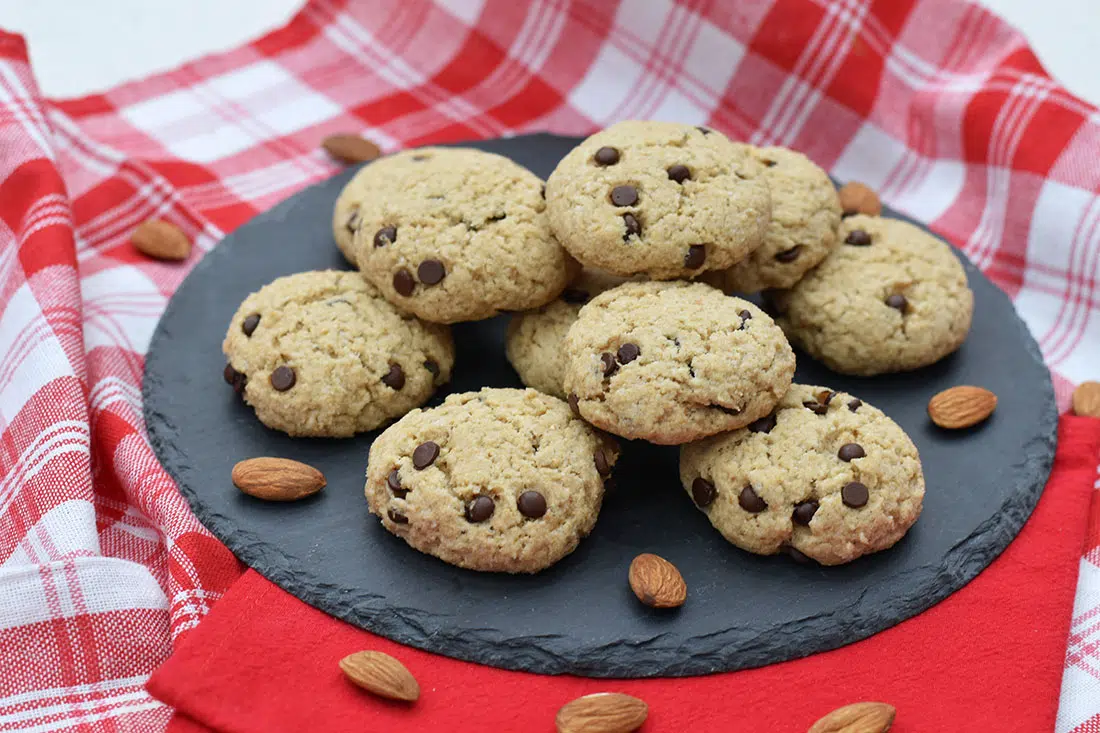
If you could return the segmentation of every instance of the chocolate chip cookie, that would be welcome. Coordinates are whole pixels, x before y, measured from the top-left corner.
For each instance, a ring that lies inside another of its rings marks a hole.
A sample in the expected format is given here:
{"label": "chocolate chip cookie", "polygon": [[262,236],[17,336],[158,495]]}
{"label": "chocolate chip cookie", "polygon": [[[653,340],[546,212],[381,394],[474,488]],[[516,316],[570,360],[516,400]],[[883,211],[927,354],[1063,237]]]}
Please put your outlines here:
{"label": "chocolate chip cookie", "polygon": [[582,308],[566,339],[567,363],[564,386],[579,414],[596,426],[620,436],[663,444],[678,444],[745,425],[769,413],[791,383],[795,365],[794,355],[782,332],[764,312],[747,301],[731,297],[704,283],[679,282],[626,283],[595,297]]}
{"label": "chocolate chip cookie", "polygon": [[801,153],[782,147],[753,148],[753,157],[764,166],[764,177],[771,190],[772,215],[763,244],[733,267],[715,274],[717,279],[708,281],[726,290],[748,293],[770,288],[790,288],[808,271],[821,262],[837,244],[837,229],[841,220],[841,209],[837,193],[828,174]]}
{"label": "chocolate chip cookie", "polygon": [[358,178],[362,193],[355,224],[354,255],[364,277],[374,284],[388,300],[426,320],[443,323],[484,319],[503,311],[527,310],[555,299],[579,268],[550,233],[540,179],[524,168],[499,155],[463,148],[423,148],[402,152],[367,166]]}
{"label": "chocolate chip cookie", "polygon": [[773,412],[738,430],[681,447],[680,470],[682,484],[691,498],[728,541],[747,551],[765,555],[787,550],[796,559],[810,558],[824,565],[836,565],[893,546],[920,516],[925,487],[920,460],[916,447],[902,429],[879,410],[853,396],[824,388],[795,384]]}
{"label": "chocolate chip cookie", "polygon": [[573,256],[586,265],[624,276],[644,274],[656,280],[690,277],[706,271],[728,268],[761,245],[771,217],[771,198],[759,164],[752,159],[747,146],[735,144],[718,132],[676,123],[629,121],[618,123],[586,139],[561,161],[546,183],[547,208],[554,233]]}
{"label": "chocolate chip cookie", "polygon": [[894,219],[858,215],[843,220],[838,233],[841,245],[790,290],[776,292],[771,299],[779,315],[776,319],[793,343],[833,370],[844,374],[867,375],[913,370],[933,363],[960,348],[970,329],[974,301],[964,269],[948,244],[912,224]]}
{"label": "chocolate chip cookie", "polygon": [[617,444],[576,417],[565,402],[534,390],[488,389],[449,396],[439,407],[411,412],[383,432],[371,446],[365,491],[371,512],[380,517],[383,526],[418,550],[458,566],[474,570],[531,573],[544,569],[569,554],[594,526],[603,500],[604,481],[609,477],[619,454]]}
{"label": "chocolate chip cookie", "polygon": [[231,320],[222,348],[228,360],[224,378],[253,407],[263,424],[294,436],[344,437],[373,429],[427,401],[436,388],[449,380],[454,359],[454,349],[449,327],[419,321],[388,303],[356,273],[329,270],[302,273],[279,278],[247,297]]}
{"label": "chocolate chip cookie", "polygon": [[565,337],[570,327],[576,320],[582,306],[596,295],[624,282],[623,278],[596,270],[585,269],[563,292],[558,299],[538,309],[513,315],[509,324],[506,342],[507,358],[525,385],[564,399],[566,395],[563,384],[566,361],[566,356],[563,349]]}

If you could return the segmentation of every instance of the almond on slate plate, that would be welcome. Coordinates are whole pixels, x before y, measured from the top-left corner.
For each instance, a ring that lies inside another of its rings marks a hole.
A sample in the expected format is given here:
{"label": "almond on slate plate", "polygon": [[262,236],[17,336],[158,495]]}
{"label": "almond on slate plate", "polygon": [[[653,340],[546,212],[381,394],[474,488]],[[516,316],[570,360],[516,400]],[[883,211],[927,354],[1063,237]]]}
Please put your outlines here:
{"label": "almond on slate plate", "polygon": [[847,216],[858,214],[862,214],[874,216],[881,214],[882,206],[878,196],[874,190],[862,183],[856,182],[850,182],[841,187],[838,193],[842,212]]}
{"label": "almond on slate plate", "polygon": [[375,694],[390,699],[410,702],[418,700],[420,692],[417,681],[404,665],[394,657],[382,652],[368,650],[351,654],[340,660],[339,665],[343,672],[354,684]]}
{"label": "almond on slate plate", "polygon": [[666,608],[679,607],[685,602],[687,590],[685,581],[675,566],[663,558],[654,554],[644,553],[635,557],[629,568],[628,579],[631,587],[638,599],[645,605],[657,608]]}
{"label": "almond on slate plate", "polygon": [[808,733],[885,733],[890,730],[895,717],[896,711],[894,707],[885,703],[875,702],[862,702],[848,705],[835,710],[820,719],[809,729]]}
{"label": "almond on slate plate", "polygon": [[1073,394],[1072,403],[1074,415],[1100,418],[1100,382],[1084,382],[1076,388]]}
{"label": "almond on slate plate", "polygon": [[326,486],[326,479],[320,471],[306,464],[288,459],[269,457],[259,457],[237,462],[232,471],[232,482],[243,492],[258,498],[273,501],[293,501],[315,494]]}
{"label": "almond on slate plate", "polygon": [[189,256],[191,249],[191,244],[187,236],[179,227],[166,221],[155,219],[149,219],[138,226],[131,237],[131,241],[135,248],[144,254],[157,259],[168,260],[184,260]]}
{"label": "almond on slate plate", "polygon": [[928,403],[928,413],[934,424],[947,429],[958,429],[967,428],[977,424],[988,418],[994,411],[997,405],[997,398],[995,394],[983,388],[972,386],[957,386],[941,392],[934,396]]}
{"label": "almond on slate plate", "polygon": [[648,715],[648,706],[644,701],[629,695],[618,693],[596,693],[577,698],[560,708],[555,719],[557,733],[630,733],[642,725]]}
{"label": "almond on slate plate", "polygon": [[332,157],[341,162],[350,164],[370,161],[380,156],[380,149],[373,142],[354,134],[341,133],[328,136],[322,142],[323,149]]}

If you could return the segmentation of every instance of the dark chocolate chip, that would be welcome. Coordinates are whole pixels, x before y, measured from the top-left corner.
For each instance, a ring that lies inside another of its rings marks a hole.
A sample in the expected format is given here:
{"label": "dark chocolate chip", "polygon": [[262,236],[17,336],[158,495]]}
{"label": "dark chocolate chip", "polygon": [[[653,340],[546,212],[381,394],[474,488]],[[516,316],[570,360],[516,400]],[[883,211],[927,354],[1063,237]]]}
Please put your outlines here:
{"label": "dark chocolate chip", "polygon": [[546,188],[544,183],[541,187],[540,192],[541,197],[544,199],[546,198]]}
{"label": "dark chocolate chip", "polygon": [[855,229],[848,234],[845,240],[846,244],[857,246],[869,246],[872,242],[872,238],[865,230],[859,229]]}
{"label": "dark chocolate chip", "polygon": [[848,409],[852,412],[856,412],[863,404],[861,400],[857,398],[855,398],[848,402]]}
{"label": "dark chocolate chip", "polygon": [[475,497],[465,505],[465,518],[472,523],[479,523],[488,520],[493,514],[495,510],[495,503],[491,497],[484,495],[480,495]]}
{"label": "dark chocolate chip", "polygon": [[815,413],[819,415],[825,415],[828,410],[828,406],[815,401],[803,401],[803,406]]}
{"label": "dark chocolate chip", "polygon": [[408,490],[403,488],[400,481],[399,470],[395,467],[387,477],[387,485],[396,498],[404,498],[408,494]]}
{"label": "dark chocolate chip", "polygon": [[384,375],[381,380],[384,384],[394,390],[401,390],[405,384],[406,378],[403,370],[399,364],[392,363],[387,374]]}
{"label": "dark chocolate chip", "polygon": [[834,397],[835,397],[836,393],[830,390],[823,390],[816,395],[818,402],[824,405],[828,406]]}
{"label": "dark chocolate chip", "polygon": [[770,433],[777,423],[775,412],[754,421],[747,426],[750,431],[756,433]]}
{"label": "dark chocolate chip", "polygon": [[738,499],[740,507],[749,513],[758,513],[767,509],[767,504],[755,491],[751,485],[747,485],[741,491]]}
{"label": "dark chocolate chip", "polygon": [[693,500],[698,507],[705,507],[710,505],[716,497],[717,492],[714,484],[700,477],[693,480],[691,492]]}
{"label": "dark chocolate chip", "polygon": [[602,166],[608,166],[616,164],[620,158],[619,150],[613,147],[605,146],[598,149],[594,155],[594,159],[596,163]]}
{"label": "dark chocolate chip", "polygon": [[617,356],[619,363],[625,365],[637,359],[640,354],[640,349],[636,344],[630,343],[624,343],[617,351]]}
{"label": "dark chocolate chip", "polygon": [[642,229],[641,223],[639,221],[632,213],[625,213],[623,217],[625,228],[624,241],[630,237],[631,235],[640,236]]}
{"label": "dark chocolate chip", "polygon": [[283,365],[276,368],[271,374],[269,380],[273,388],[280,392],[289,390],[296,384],[296,373],[294,369],[288,366]]}
{"label": "dark chocolate chip", "polygon": [[738,330],[742,330],[746,327],[747,321],[752,320],[752,313],[746,309],[742,309],[739,313],[742,322]]}
{"label": "dark chocolate chip", "polygon": [[866,456],[865,450],[858,443],[846,443],[839,448],[838,453],[838,457],[845,462],[849,462],[854,459],[861,458]]}
{"label": "dark chocolate chip", "polygon": [[854,508],[859,508],[866,505],[869,499],[869,492],[867,487],[861,482],[851,482],[843,486],[841,492],[842,501],[847,506]]}
{"label": "dark chocolate chip", "polygon": [[781,251],[775,254],[774,259],[782,263],[789,263],[794,261],[798,258],[801,249],[801,245],[797,245],[789,249]]}
{"label": "dark chocolate chip", "polygon": [[742,410],[739,408],[730,407],[716,403],[712,403],[707,406],[718,410],[726,414],[735,416],[741,414]]}
{"label": "dark chocolate chip", "polygon": [[566,288],[562,293],[561,297],[565,302],[573,304],[583,304],[588,302],[590,295],[586,290],[571,288]]}
{"label": "dark chocolate chip", "polygon": [[762,159],[761,161],[765,166],[771,168],[777,166],[777,161],[770,159]]}
{"label": "dark chocolate chip", "polygon": [[578,396],[574,393],[569,393],[567,400],[571,410],[576,417],[580,418],[581,414],[579,410],[579,400]]}
{"label": "dark chocolate chip", "polygon": [[885,299],[885,304],[890,307],[896,309],[903,314],[907,313],[908,307],[908,302],[904,295],[898,294],[892,294]]}
{"label": "dark chocolate chip", "polygon": [[536,519],[542,517],[546,512],[547,508],[547,504],[544,496],[537,491],[530,490],[524,492],[518,497],[517,506],[521,514],[527,518]]}
{"label": "dark chocolate chip", "polygon": [[245,318],[242,324],[242,331],[246,336],[250,337],[258,326],[260,322],[261,318],[259,314],[251,314]]}
{"label": "dark chocolate chip", "polygon": [[440,451],[439,445],[432,441],[427,441],[417,446],[412,455],[412,460],[414,468],[418,470],[422,470],[432,465],[438,456]]}
{"label": "dark chocolate chip", "polygon": [[686,165],[680,164],[675,164],[667,169],[667,174],[670,180],[681,183],[691,178],[691,174],[690,170]]}
{"label": "dark chocolate chip", "polygon": [[810,564],[814,561],[806,555],[792,546],[788,545],[784,545],[783,550],[791,559],[800,564]]}
{"label": "dark chocolate chip", "polygon": [[594,461],[596,469],[600,476],[605,478],[611,474],[611,465],[608,460],[607,456],[603,449],[599,447],[594,454]]}
{"label": "dark chocolate chip", "polygon": [[242,394],[247,383],[247,379],[246,375],[234,369],[231,365],[227,364],[223,372],[223,376],[225,380],[233,389],[235,393]]}
{"label": "dark chocolate chip", "polygon": [[435,361],[430,359],[423,362],[423,366],[432,374],[433,380],[439,377],[440,373],[440,369],[439,364]]}
{"label": "dark chocolate chip", "polygon": [[360,222],[360,216],[358,211],[352,211],[346,220],[345,227],[348,232],[353,234],[358,229]]}
{"label": "dark chocolate chip", "polygon": [[706,247],[702,244],[690,245],[684,259],[684,266],[689,269],[695,269],[701,267],[704,263],[706,259]]}
{"label": "dark chocolate chip", "polygon": [[618,365],[615,360],[615,356],[608,352],[603,352],[600,357],[602,364],[604,377],[607,378],[613,375],[618,369]]}
{"label": "dark chocolate chip", "polygon": [[382,247],[395,242],[397,233],[396,228],[392,226],[385,226],[378,230],[374,236],[373,243],[375,247]]}
{"label": "dark chocolate chip", "polygon": [[413,292],[416,284],[414,279],[407,269],[401,268],[394,274],[392,283],[395,291],[400,295],[406,297],[410,296]]}
{"label": "dark chocolate chip", "polygon": [[610,196],[611,202],[616,206],[622,207],[635,205],[638,200],[638,194],[637,190],[634,186],[626,185],[620,185],[612,189]]}
{"label": "dark chocolate chip", "polygon": [[709,128],[702,126],[698,126],[695,128],[703,134],[703,135],[707,135],[711,133],[712,132]]}
{"label": "dark chocolate chip", "polygon": [[433,259],[429,259],[421,262],[417,269],[417,275],[420,281],[426,285],[435,285],[444,279],[446,273],[444,266],[440,261]]}
{"label": "dark chocolate chip", "polygon": [[391,509],[387,513],[387,515],[391,521],[397,524],[407,524],[409,520],[405,515]]}
{"label": "dark chocolate chip", "polygon": [[804,526],[809,525],[814,515],[819,507],[819,503],[815,500],[809,500],[795,505],[792,515],[792,519],[796,523]]}

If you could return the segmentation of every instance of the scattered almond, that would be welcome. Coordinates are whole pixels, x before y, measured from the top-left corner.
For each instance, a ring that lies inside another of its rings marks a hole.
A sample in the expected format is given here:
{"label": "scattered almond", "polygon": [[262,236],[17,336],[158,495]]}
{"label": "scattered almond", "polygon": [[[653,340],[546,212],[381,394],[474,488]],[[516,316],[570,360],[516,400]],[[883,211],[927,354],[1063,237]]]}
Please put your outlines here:
{"label": "scattered almond", "polygon": [[983,388],[972,386],[957,386],[938,393],[930,400],[928,406],[928,413],[934,424],[947,429],[958,429],[967,428],[977,424],[988,418],[994,411],[997,405],[997,398],[995,394]]}
{"label": "scattered almond", "polygon": [[862,183],[856,182],[849,182],[839,189],[839,198],[842,211],[845,215],[862,214],[873,216],[881,214],[882,206],[878,196],[873,189]]}
{"label": "scattered almond", "polygon": [[404,665],[395,658],[383,652],[366,650],[354,653],[343,658],[339,663],[340,668],[354,684],[377,695],[390,699],[412,702],[419,698],[420,690],[417,681]]}
{"label": "scattered almond", "polygon": [[232,482],[243,492],[258,498],[273,501],[293,501],[315,494],[326,486],[326,479],[320,471],[306,464],[287,459],[270,457],[259,457],[237,462],[232,471]]}
{"label": "scattered almond", "polygon": [[189,256],[191,249],[191,244],[185,233],[176,225],[160,219],[149,219],[137,227],[131,238],[131,242],[136,249],[146,255],[157,259],[168,260],[184,260]]}
{"label": "scattered almond", "polygon": [[663,558],[654,554],[645,553],[637,556],[631,563],[628,576],[630,585],[635,594],[643,604],[657,608],[669,608],[682,606],[686,599],[687,588],[683,577],[674,565]]}
{"label": "scattered almond", "polygon": [[330,156],[339,161],[348,164],[365,162],[373,160],[380,155],[380,149],[372,142],[355,134],[341,133],[326,137],[322,142],[322,147]]}
{"label": "scattered almond", "polygon": [[885,703],[875,702],[862,702],[848,705],[835,710],[820,719],[809,729],[808,733],[884,733],[890,729],[896,714],[895,708]]}
{"label": "scattered almond", "polygon": [[644,722],[648,713],[648,706],[644,701],[629,695],[618,693],[597,693],[577,698],[560,708],[555,719],[557,733],[629,733],[640,727]]}
{"label": "scattered almond", "polygon": [[1081,383],[1074,392],[1072,400],[1073,411],[1076,415],[1089,417],[1100,418],[1100,382],[1090,382]]}

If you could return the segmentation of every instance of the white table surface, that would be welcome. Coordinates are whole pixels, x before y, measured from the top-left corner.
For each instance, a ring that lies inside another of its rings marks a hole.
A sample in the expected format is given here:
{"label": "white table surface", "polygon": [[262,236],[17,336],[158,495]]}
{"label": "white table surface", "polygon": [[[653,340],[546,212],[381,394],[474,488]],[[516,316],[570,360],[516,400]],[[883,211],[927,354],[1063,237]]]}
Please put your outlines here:
{"label": "white table surface", "polygon": [[[231,48],[282,24],[302,5],[302,0],[189,0],[180,3],[163,0],[0,0],[0,27],[21,33],[29,40],[31,57],[41,90],[49,97],[79,96],[172,67],[206,53]],[[979,0],[1025,32],[1037,54],[1053,76],[1078,95],[1100,106],[1100,0]]]}

